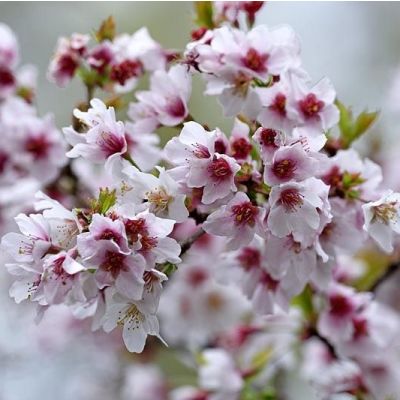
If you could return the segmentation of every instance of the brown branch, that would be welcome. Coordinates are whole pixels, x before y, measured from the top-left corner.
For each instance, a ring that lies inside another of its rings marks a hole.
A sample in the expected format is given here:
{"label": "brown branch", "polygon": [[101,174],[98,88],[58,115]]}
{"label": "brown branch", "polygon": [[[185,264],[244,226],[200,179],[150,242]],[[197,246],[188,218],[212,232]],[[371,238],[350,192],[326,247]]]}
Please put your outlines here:
{"label": "brown branch", "polygon": [[338,355],[334,346],[329,340],[322,336],[320,334],[317,330],[315,327],[311,328],[310,329],[308,332],[309,335],[318,339],[323,343],[324,343],[334,358],[335,357],[336,359],[340,359],[339,355]]}
{"label": "brown branch", "polygon": [[195,241],[201,237],[205,232],[204,230],[200,228],[198,232],[197,232],[188,239],[181,244],[181,254],[179,255],[183,255],[186,251],[188,251]]}
{"label": "brown branch", "polygon": [[376,291],[381,285],[382,284],[389,279],[399,270],[400,266],[400,261],[390,264],[389,266],[386,270],[374,283],[370,288],[369,290],[372,292],[376,292]]}

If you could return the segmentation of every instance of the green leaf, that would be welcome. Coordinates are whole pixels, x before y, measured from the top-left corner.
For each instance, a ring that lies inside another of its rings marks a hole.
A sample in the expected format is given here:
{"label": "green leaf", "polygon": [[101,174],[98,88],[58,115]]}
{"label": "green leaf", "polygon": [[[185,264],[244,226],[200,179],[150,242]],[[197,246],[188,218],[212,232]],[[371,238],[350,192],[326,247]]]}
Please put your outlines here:
{"label": "green leaf", "polygon": [[341,140],[343,148],[349,148],[353,141],[354,141],[367,131],[376,120],[380,112],[376,111],[372,112],[364,111],[355,118],[350,107],[347,107],[337,99],[335,103],[338,108],[340,113],[339,127],[341,136]]}
{"label": "green leaf", "polygon": [[168,262],[164,262],[166,263],[162,264],[160,270],[169,277],[170,276],[177,270],[177,266],[175,264]]}
{"label": "green leaf", "polygon": [[211,29],[215,28],[214,27],[213,16],[213,11],[212,2],[208,1],[199,1],[194,4],[196,14],[195,23],[201,27],[205,27]]}
{"label": "green leaf", "polygon": [[88,69],[84,67],[80,67],[77,71],[78,76],[79,76],[85,85],[89,87],[93,87],[97,84],[99,77],[99,75],[96,70],[92,69]]}
{"label": "green leaf", "polygon": [[110,16],[105,20],[103,21],[99,29],[95,32],[95,36],[97,41],[100,42],[107,40],[108,40],[112,41],[115,37],[116,33],[116,27],[114,17]]}
{"label": "green leaf", "polygon": [[270,359],[273,352],[273,348],[272,347],[268,347],[264,349],[255,354],[251,361],[251,368],[255,370],[255,371],[259,371],[264,368]]}
{"label": "green leaf", "polygon": [[313,319],[315,314],[314,312],[314,308],[312,300],[313,299],[313,295],[312,290],[309,285],[307,285],[301,294],[293,298],[291,304],[301,310],[304,316],[307,320],[311,320]]}
{"label": "green leaf", "polygon": [[106,214],[109,209],[115,205],[116,201],[116,191],[115,189],[111,191],[107,188],[101,188],[100,191],[98,199],[93,201],[92,204],[92,209],[93,213],[98,213],[104,215]]}

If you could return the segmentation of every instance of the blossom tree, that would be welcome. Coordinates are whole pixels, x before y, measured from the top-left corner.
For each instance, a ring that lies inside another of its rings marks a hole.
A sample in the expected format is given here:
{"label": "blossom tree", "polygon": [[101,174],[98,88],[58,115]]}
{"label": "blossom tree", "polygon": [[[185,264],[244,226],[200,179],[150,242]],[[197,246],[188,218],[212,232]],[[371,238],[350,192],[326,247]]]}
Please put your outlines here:
{"label": "blossom tree", "polygon": [[[164,49],[144,27],[133,34],[117,34],[113,18],[107,18],[93,36],[78,33],[59,39],[47,75],[60,88],[79,78],[88,96],[73,110],[71,123],[60,136],[50,117],[38,118],[31,103],[34,90],[30,69],[17,70],[18,55],[16,39],[8,27],[0,25],[0,191],[1,210],[10,207],[15,216],[19,231],[4,234],[1,244],[9,259],[5,266],[13,277],[10,293],[17,303],[28,300],[37,306],[38,320],[53,305],[65,304],[78,319],[90,319],[93,330],[120,331],[128,352],[148,352],[154,364],[129,366],[126,373],[126,398],[157,400],[237,400],[295,398],[289,388],[298,382],[307,386],[312,399],[400,399],[400,317],[395,310],[376,299],[375,291],[398,267],[400,196],[385,186],[379,164],[360,156],[351,145],[371,126],[378,114],[366,111],[356,116],[338,100],[333,84],[325,77],[315,83],[302,66],[299,38],[290,26],[268,27],[254,24],[263,2],[199,2],[195,4],[197,28],[182,51]],[[198,75],[205,81],[204,95],[217,97],[223,115],[232,118],[229,133],[196,119],[189,109],[193,77]],[[198,385],[171,386],[156,365],[159,352],[172,352],[198,374]],[[366,253],[386,254],[387,263],[377,271],[368,271]],[[162,147],[159,132],[160,127],[170,127],[176,134]],[[37,191],[34,204],[19,203],[27,191]],[[144,76],[150,77],[148,90],[135,90]],[[128,96],[134,94],[136,100],[127,104]]]}

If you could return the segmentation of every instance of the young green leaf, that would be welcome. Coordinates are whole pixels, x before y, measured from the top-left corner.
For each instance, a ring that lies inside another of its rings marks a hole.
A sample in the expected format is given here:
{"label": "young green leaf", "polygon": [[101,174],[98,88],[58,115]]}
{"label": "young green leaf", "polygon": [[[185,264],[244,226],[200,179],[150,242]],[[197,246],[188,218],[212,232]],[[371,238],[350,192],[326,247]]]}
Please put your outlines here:
{"label": "young green leaf", "polygon": [[212,2],[208,1],[197,1],[199,2],[195,2],[195,10],[196,14],[195,23],[201,27],[205,27],[211,29],[215,28],[214,27]]}
{"label": "young green leaf", "polygon": [[338,107],[340,114],[340,118],[338,126],[340,130],[342,147],[347,148],[351,146],[352,142],[359,138],[363,134],[368,130],[378,117],[379,113],[378,111],[371,112],[365,111],[361,113],[355,118],[350,107],[346,107],[344,104],[337,100],[335,101],[337,107]]}
{"label": "young green leaf", "polygon": [[100,42],[107,40],[108,40],[112,41],[115,37],[116,31],[115,21],[113,17],[109,16],[106,20],[103,21],[98,31],[95,32],[95,36],[97,41]]}

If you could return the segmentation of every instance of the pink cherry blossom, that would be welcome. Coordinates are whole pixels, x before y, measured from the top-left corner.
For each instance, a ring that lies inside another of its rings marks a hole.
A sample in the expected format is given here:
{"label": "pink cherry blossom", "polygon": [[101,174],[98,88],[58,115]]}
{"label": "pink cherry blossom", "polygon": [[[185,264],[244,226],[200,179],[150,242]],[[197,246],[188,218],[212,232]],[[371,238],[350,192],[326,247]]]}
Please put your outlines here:
{"label": "pink cherry blossom", "polygon": [[74,111],[75,116],[82,121],[89,127],[85,134],[79,134],[71,127],[63,129],[67,140],[73,147],[67,154],[68,157],[75,158],[80,156],[96,163],[107,161],[108,168],[112,169],[113,164],[127,151],[127,143],[125,135],[125,128],[122,122],[116,120],[114,109],[112,107],[108,108],[98,99],[91,100],[91,107],[88,112]]}
{"label": "pink cherry blossom", "polygon": [[258,143],[262,158],[265,163],[270,163],[275,153],[281,146],[285,144],[285,138],[284,134],[280,131],[268,128],[262,127],[258,128],[253,136],[254,141]]}
{"label": "pink cherry blossom", "polygon": [[139,353],[143,351],[146,341],[148,335],[152,335],[157,337],[162,340],[159,334],[159,326],[157,318],[154,314],[146,313],[139,302],[134,302],[117,294],[108,296],[107,309],[102,321],[103,329],[107,332],[109,332],[118,326],[123,326],[123,339],[126,346],[129,351]]}
{"label": "pink cherry blossom", "polygon": [[198,123],[190,122],[185,124],[179,137],[172,139],[165,147],[167,157],[178,166],[171,170],[171,175],[186,181],[187,187],[196,188],[203,188],[202,202],[205,204],[210,204],[217,200],[225,197],[237,190],[234,180],[235,175],[239,171],[240,167],[234,159],[224,154],[215,153],[215,145],[216,137],[214,131],[210,134],[205,131]]}
{"label": "pink cherry blossom", "polygon": [[[131,165],[123,170],[128,181],[135,193],[135,195],[139,194],[140,199],[147,202],[150,211],[157,216],[163,218],[172,219],[178,222],[182,222],[186,220],[188,216],[188,211],[185,205],[185,195],[180,193],[178,185],[164,168],[158,167],[159,176],[155,177],[154,175],[140,172]],[[128,195],[131,190],[128,190]]]}
{"label": "pink cherry blossom", "polygon": [[253,238],[256,233],[263,236],[264,232],[263,220],[265,216],[265,210],[259,207],[253,205],[247,195],[242,192],[238,192],[226,205],[221,207],[209,216],[203,225],[203,229],[208,233],[220,236],[225,236],[229,238],[227,243],[228,249],[236,249],[240,246],[247,245]]}
{"label": "pink cherry blossom", "polygon": [[80,64],[82,55],[85,53],[87,45],[90,39],[90,35],[84,35],[75,33],[69,38],[62,37],[58,41],[54,56],[49,66],[48,73],[48,78],[59,86],[64,88],[74,76]]}
{"label": "pink cherry blossom", "polygon": [[271,163],[266,165],[264,171],[264,181],[269,185],[275,185],[291,181],[301,181],[313,176],[318,169],[318,161],[309,154],[307,154],[300,143],[297,143],[291,146],[282,146],[275,152]]}
{"label": "pink cherry blossom", "polygon": [[117,291],[126,297],[135,300],[139,300],[142,298],[144,283],[143,276],[145,265],[142,255],[136,254],[125,254],[121,252],[117,244],[112,241],[107,241],[102,246],[98,252],[92,256],[84,260],[84,264],[91,268],[96,268],[95,276],[99,289],[114,285]]}
{"label": "pink cherry blossom", "polygon": [[329,187],[325,185],[322,181],[314,178],[309,178],[299,183],[295,182],[285,183],[272,188],[269,200],[271,208],[269,212],[267,221],[270,231],[275,235],[282,238],[290,234],[292,234],[295,241],[307,244],[320,228],[321,218],[324,214],[329,221],[330,217],[330,206],[327,199]]}
{"label": "pink cherry blossom", "polygon": [[[184,66],[172,66],[168,72],[161,70],[157,71],[152,75],[150,85],[150,91],[145,91],[137,92],[136,96],[139,102],[130,105],[130,116],[137,124],[141,123],[141,119],[148,119],[148,115],[152,115],[154,119],[153,126],[156,127],[160,125],[170,126],[174,126],[178,125],[184,121],[188,114],[188,108],[187,104],[190,97],[191,89],[191,81],[190,76],[187,72]],[[143,114],[143,110],[150,109]]]}
{"label": "pink cherry blossom", "polygon": [[118,220],[113,220],[107,217],[98,214],[94,214],[91,221],[88,232],[84,232],[79,235],[77,242],[78,250],[82,257],[87,258],[91,258],[99,252],[101,251],[106,242],[111,241],[116,244],[121,253],[128,254],[130,253],[125,227],[122,221]]}
{"label": "pink cherry blossom", "polygon": [[366,293],[357,293],[351,288],[344,286],[333,284],[328,291],[327,295],[328,301],[328,307],[320,316],[318,323],[318,329],[322,335],[331,339],[334,341],[346,340],[351,338],[354,332],[353,320],[362,309],[367,306],[370,299],[370,296]]}
{"label": "pink cherry blossom", "polygon": [[313,88],[309,89],[303,81],[294,75],[290,77],[293,90],[293,95],[288,105],[288,115],[293,119],[299,123],[312,127],[315,126],[323,130],[327,130],[337,123],[339,118],[339,112],[334,103],[336,95],[335,91],[329,80],[326,77],[316,84]]}
{"label": "pink cherry blossom", "polygon": [[364,215],[364,223],[363,228],[376,242],[385,252],[393,252],[393,236],[400,233],[399,209],[400,205],[400,194],[387,191],[379,200],[365,204],[362,207]]}
{"label": "pink cherry blossom", "polygon": [[21,233],[9,233],[2,238],[2,247],[18,262],[23,262],[32,263],[41,259],[52,246],[52,240],[49,222],[40,214],[32,214],[28,216],[20,213],[15,219]]}
{"label": "pink cherry blossom", "polygon": [[174,224],[173,220],[159,218],[146,210],[136,215],[132,218],[128,217],[124,219],[124,223],[127,236],[130,243],[138,246],[138,251],[144,258],[148,269],[153,268],[156,263],[162,263],[168,261],[175,264],[181,261],[179,257],[181,249],[179,245],[175,240],[168,236],[172,231]]}
{"label": "pink cherry blossom", "polygon": [[0,26],[0,67],[12,68],[18,63],[19,55],[19,51],[17,39],[11,29],[5,24],[1,23]]}

